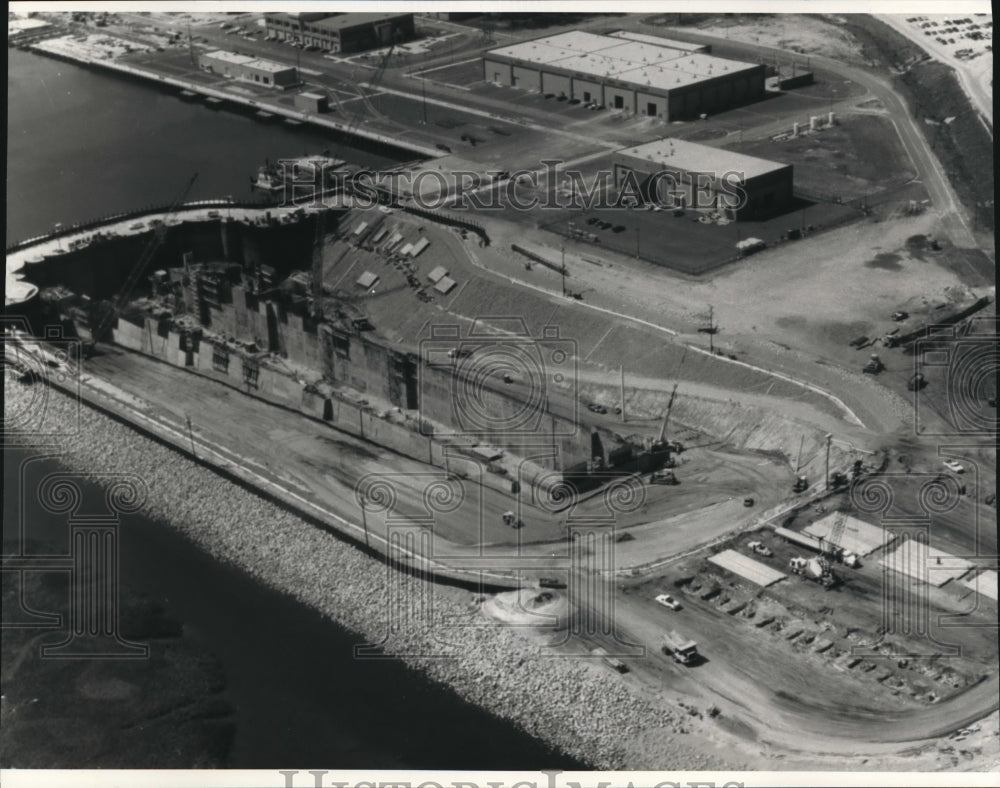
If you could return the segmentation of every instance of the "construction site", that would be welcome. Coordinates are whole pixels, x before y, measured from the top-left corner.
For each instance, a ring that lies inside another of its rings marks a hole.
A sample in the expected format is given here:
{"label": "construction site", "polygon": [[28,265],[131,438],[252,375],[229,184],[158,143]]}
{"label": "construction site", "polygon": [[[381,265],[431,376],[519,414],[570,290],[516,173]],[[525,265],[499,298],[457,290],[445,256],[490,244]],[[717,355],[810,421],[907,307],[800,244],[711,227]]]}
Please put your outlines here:
{"label": "construction site", "polygon": [[[394,43],[371,63],[300,54],[280,98],[253,75],[283,73],[281,43],[264,40],[238,63],[219,48],[224,33],[206,28],[203,59],[241,69],[225,78],[191,65],[194,44],[124,55],[121,64],[170,74],[203,99],[217,91],[259,113],[330,125],[333,140],[356,134],[407,157],[366,194],[337,177],[357,170],[330,151],[289,160],[322,190],[288,200],[285,173],[262,166],[254,197],[191,201],[196,173],[169,205],[62,230],[8,247],[5,349],[12,387],[76,390],[88,404],[419,580],[461,589],[476,621],[520,629],[543,652],[578,657],[595,680],[616,682],[655,705],[688,707],[716,753],[733,746],[755,768],[844,768],[847,756],[882,765],[973,769],[996,757],[988,742],[973,753],[947,743],[973,723],[997,728],[996,321],[992,250],[969,224],[902,102],[864,67],[817,56],[776,87],[780,51],[631,18],[594,18],[586,30],[551,30],[498,44],[461,30],[463,50],[393,59]],[[645,59],[660,69],[687,61],[696,98],[633,93],[631,109],[608,98]],[[467,208],[462,196],[502,193],[563,203],[529,210]],[[604,171],[611,175],[602,204],[578,204],[579,186]],[[609,68],[600,108],[586,83],[596,57]],[[735,172],[743,203],[728,205],[721,172]],[[673,181],[666,199],[650,190],[649,181],[665,171]],[[563,159],[550,180],[542,161],[558,152]],[[641,188],[622,201],[630,179]]]}

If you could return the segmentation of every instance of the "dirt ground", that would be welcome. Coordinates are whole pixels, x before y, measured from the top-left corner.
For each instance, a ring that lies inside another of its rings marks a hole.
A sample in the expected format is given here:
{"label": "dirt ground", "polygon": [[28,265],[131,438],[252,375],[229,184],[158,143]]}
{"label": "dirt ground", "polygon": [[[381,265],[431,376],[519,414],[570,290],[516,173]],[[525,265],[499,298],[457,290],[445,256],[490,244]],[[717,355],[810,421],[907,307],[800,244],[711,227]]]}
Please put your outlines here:
{"label": "dirt ground", "polygon": [[726,20],[714,20],[697,25],[698,31],[723,38],[730,38],[802,53],[816,53],[847,60],[857,61],[861,59],[861,48],[855,39],[837,26],[818,16],[788,15],[741,15],[737,18]]}

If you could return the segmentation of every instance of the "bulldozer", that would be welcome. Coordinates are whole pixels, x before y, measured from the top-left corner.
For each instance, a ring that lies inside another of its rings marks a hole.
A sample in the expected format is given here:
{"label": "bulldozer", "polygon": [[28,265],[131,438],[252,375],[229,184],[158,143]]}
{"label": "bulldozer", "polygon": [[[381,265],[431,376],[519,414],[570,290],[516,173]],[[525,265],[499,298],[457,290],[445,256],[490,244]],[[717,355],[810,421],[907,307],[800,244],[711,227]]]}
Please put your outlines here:
{"label": "bulldozer", "polygon": [[877,354],[871,354],[869,360],[862,369],[863,373],[876,375],[885,370],[885,367]]}
{"label": "bulldozer", "polygon": [[651,484],[674,485],[680,484],[672,470],[664,469],[660,469],[653,472],[650,477],[649,482]]}

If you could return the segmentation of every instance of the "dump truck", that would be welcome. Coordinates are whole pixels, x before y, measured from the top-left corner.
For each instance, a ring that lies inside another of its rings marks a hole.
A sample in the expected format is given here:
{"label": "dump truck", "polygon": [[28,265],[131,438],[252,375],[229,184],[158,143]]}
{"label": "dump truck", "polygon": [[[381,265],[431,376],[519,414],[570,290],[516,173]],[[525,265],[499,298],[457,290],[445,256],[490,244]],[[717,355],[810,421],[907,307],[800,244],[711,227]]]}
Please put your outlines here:
{"label": "dump truck", "polygon": [[629,670],[628,666],[620,660],[612,656],[602,647],[598,647],[591,650],[591,654],[601,658],[604,663],[613,669],[620,673],[627,673]]}
{"label": "dump truck", "polygon": [[663,636],[662,649],[665,654],[671,655],[676,662],[683,664],[691,664],[698,657],[697,645],[694,641],[680,634],[675,630],[671,630]]}

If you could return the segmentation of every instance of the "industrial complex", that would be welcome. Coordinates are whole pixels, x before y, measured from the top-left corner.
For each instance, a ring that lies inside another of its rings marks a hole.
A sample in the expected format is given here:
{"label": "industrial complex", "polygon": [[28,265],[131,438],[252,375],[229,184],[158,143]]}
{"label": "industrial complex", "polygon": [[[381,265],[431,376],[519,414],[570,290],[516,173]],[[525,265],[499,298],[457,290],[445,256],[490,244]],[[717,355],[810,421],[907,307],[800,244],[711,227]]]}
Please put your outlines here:
{"label": "industrial complex", "polygon": [[[335,660],[306,664],[302,681],[247,670],[233,686],[271,683],[290,704],[370,657],[374,673],[394,657],[579,764],[602,769],[984,771],[1000,762],[996,536],[996,320],[993,229],[958,172],[992,173],[992,119],[954,104],[944,70],[870,20],[790,16],[779,29],[771,16],[577,13],[549,15],[255,12],[54,12],[18,29],[16,58],[51,58],[130,78],[179,120],[164,123],[167,147],[203,126],[220,130],[228,158],[164,177],[143,206],[101,205],[107,215],[24,230],[5,252],[5,440],[47,469],[57,451],[121,512],[108,520],[65,507],[62,488],[40,501],[17,473],[17,534],[4,542],[5,610],[21,605],[27,635],[4,654],[3,736],[47,743],[72,733],[65,719],[93,700],[115,722],[100,741],[108,753],[145,724],[107,710],[137,694],[123,659],[100,682],[90,666],[59,680],[74,703],[51,710],[34,684],[10,681],[39,648],[28,574],[69,573],[71,602],[68,620],[73,643],[118,654],[134,635],[113,633],[119,618],[160,648],[157,626],[118,613],[117,533],[143,505],[119,494],[116,475],[142,478],[159,528],[175,529],[226,564],[214,603],[224,616],[235,572],[321,614],[294,622],[306,637],[333,620],[359,635]],[[67,520],[69,553],[43,556],[21,533],[38,509]],[[178,731],[207,715],[164,697]],[[153,524],[128,531],[159,562]],[[257,767],[248,737],[224,765]],[[68,748],[93,767],[92,737]],[[34,155],[15,134],[11,154]]]}

